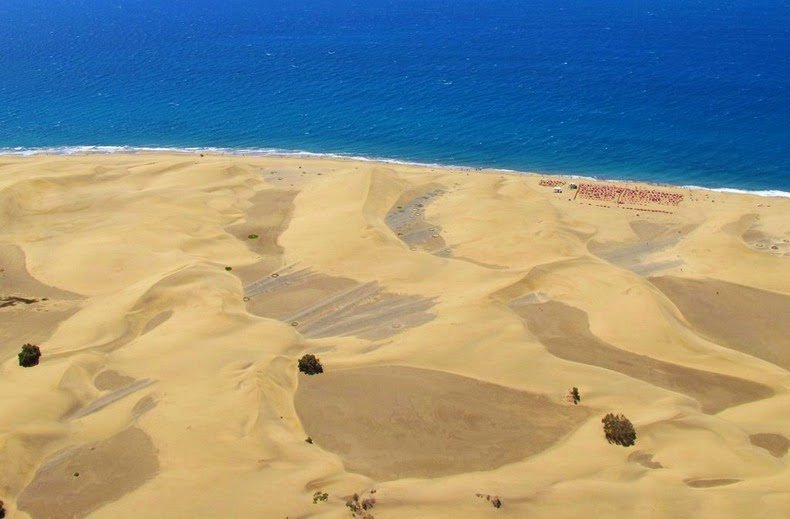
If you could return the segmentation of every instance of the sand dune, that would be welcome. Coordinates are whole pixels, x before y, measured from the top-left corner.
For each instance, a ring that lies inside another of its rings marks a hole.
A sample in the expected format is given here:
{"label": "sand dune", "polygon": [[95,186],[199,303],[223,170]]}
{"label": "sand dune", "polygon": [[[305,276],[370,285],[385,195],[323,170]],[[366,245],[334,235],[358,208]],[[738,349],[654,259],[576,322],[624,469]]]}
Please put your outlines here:
{"label": "sand dune", "polygon": [[[374,517],[686,517],[780,517],[790,513],[790,391],[790,285],[786,242],[790,237],[790,200],[659,187],[680,204],[661,205],[639,197],[638,185],[627,183],[628,204],[592,198],[596,191],[554,193],[538,175],[436,168],[316,158],[138,154],[6,157],[0,175],[0,495],[10,517],[352,517],[344,501],[356,493],[375,498]],[[600,418],[610,412],[626,414],[637,431],[636,445],[627,448],[607,443]],[[318,354],[326,372],[312,377],[298,373],[296,360],[306,352]],[[43,355],[38,367],[20,368],[16,354],[28,342],[40,345]],[[574,385],[582,394],[575,406],[565,396]]]}
{"label": "sand dune", "polygon": [[[32,343],[43,342],[49,338],[59,324],[77,311],[81,297],[76,294],[43,284],[28,274],[24,252],[16,245],[0,243],[0,315],[3,325],[0,329],[0,353],[4,357],[13,354],[18,347],[15,342]],[[35,321],[35,326],[30,325],[31,321]]]}
{"label": "sand dune", "polygon": [[710,279],[698,280],[666,276],[651,278],[651,282],[666,294],[698,331],[710,337],[717,343],[771,362],[790,371],[790,299],[785,295],[744,286]]}
{"label": "sand dune", "polygon": [[774,394],[771,389],[758,383],[729,376],[690,368],[656,360],[647,356],[634,354],[614,347],[596,338],[590,331],[586,316],[582,311],[555,301],[533,304],[519,304],[517,299],[510,305],[526,322],[531,332],[537,336],[550,353],[564,359],[612,370],[666,389],[687,394],[700,402],[704,413],[715,413],[732,406],[767,398]]}

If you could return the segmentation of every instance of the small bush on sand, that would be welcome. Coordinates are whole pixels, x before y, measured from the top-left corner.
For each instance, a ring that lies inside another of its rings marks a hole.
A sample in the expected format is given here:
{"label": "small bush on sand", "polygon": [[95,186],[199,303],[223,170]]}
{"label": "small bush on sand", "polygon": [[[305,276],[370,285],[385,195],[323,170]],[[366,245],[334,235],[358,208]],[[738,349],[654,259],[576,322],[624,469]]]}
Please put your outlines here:
{"label": "small bush on sand", "polygon": [[260,237],[256,234],[249,234],[248,237],[248,239],[252,240],[257,239]]}
{"label": "small bush on sand", "polygon": [[621,414],[608,413],[602,420],[605,435],[608,442],[626,447],[634,445],[637,437],[636,432],[631,422]]}
{"label": "small bush on sand", "polygon": [[227,271],[232,271],[232,267],[230,266],[226,266],[225,269]]}
{"label": "small bush on sand", "polygon": [[580,401],[580,395],[577,387],[573,387],[569,392],[568,395],[569,400],[573,402],[575,406],[576,404],[577,406]]}
{"label": "small bush on sand", "polygon": [[26,344],[22,346],[22,350],[18,355],[19,365],[23,367],[32,367],[38,365],[41,356],[41,352],[39,347],[31,344]]}
{"label": "small bush on sand", "polygon": [[[362,519],[374,519],[370,510],[375,506],[376,502],[375,498],[371,496],[361,500],[359,494],[355,494],[346,501],[346,505],[352,513],[352,517],[359,517]],[[372,491],[369,493],[373,494],[376,491]]]}
{"label": "small bush on sand", "polygon": [[1,499],[0,501],[0,519],[2,519],[6,517],[6,512],[4,507],[4,503]]}
{"label": "small bush on sand", "polygon": [[313,503],[316,504],[320,502],[326,502],[328,499],[328,493],[319,491],[318,491],[313,494]]}
{"label": "small bush on sand", "polygon": [[[11,307],[21,303],[22,304],[29,305],[38,302],[38,299],[34,299],[12,296],[6,297],[0,297],[0,308]],[[0,272],[2,272],[1,268]],[[45,301],[47,300],[43,299]]]}
{"label": "small bush on sand", "polygon": [[323,373],[323,369],[319,359],[315,355],[311,354],[305,354],[298,362],[299,371],[308,375],[313,375]]}
{"label": "small bush on sand", "polygon": [[487,502],[488,502],[494,507],[498,509],[502,507],[502,503],[501,499],[497,496],[493,496],[485,494],[478,493],[475,495],[479,498],[485,498]]}

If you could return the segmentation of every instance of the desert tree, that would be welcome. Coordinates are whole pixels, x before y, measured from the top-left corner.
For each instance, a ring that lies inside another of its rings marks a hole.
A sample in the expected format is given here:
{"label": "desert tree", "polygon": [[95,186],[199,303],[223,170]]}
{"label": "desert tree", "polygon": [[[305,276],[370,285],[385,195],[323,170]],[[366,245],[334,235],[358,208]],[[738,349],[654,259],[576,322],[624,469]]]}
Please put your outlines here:
{"label": "desert tree", "polygon": [[610,444],[616,444],[626,447],[634,445],[637,437],[633,424],[627,418],[621,414],[608,413],[602,420],[605,437]]}
{"label": "desert tree", "polygon": [[30,344],[25,344],[18,355],[19,365],[26,368],[38,365],[41,356],[41,352],[38,346]]}
{"label": "desert tree", "polygon": [[323,368],[319,359],[315,355],[311,354],[306,354],[298,360],[298,365],[299,371],[308,375],[314,375],[318,374],[323,373]]}

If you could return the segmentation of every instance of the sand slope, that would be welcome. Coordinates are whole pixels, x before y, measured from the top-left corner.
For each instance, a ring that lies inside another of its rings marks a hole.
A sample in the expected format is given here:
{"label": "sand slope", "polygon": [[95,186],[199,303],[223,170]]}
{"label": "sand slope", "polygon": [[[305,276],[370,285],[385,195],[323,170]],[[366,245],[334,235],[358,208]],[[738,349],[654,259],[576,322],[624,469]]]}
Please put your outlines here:
{"label": "sand slope", "polygon": [[[10,517],[352,517],[344,502],[353,493],[375,498],[374,517],[777,517],[790,514],[790,375],[788,371],[790,200],[664,188],[685,197],[678,206],[620,204],[580,198],[569,188],[556,195],[538,176],[309,158],[137,154],[4,158],[0,179],[0,494]],[[638,429],[637,445],[627,449],[605,442],[599,420],[608,412],[624,412]],[[17,365],[16,353],[26,341],[42,346],[42,364],[25,370]],[[297,373],[297,358],[307,352],[318,354],[327,372],[311,377]],[[573,385],[582,393],[578,407],[564,398]],[[476,494],[500,497],[500,509]],[[327,501],[313,504],[314,492],[327,492]]]}

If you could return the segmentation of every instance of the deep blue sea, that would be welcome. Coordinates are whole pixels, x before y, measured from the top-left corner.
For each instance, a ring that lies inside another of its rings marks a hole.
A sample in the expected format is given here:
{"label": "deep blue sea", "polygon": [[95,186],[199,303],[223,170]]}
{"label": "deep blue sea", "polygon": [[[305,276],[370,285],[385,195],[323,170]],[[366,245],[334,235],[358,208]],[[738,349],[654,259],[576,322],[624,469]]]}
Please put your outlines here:
{"label": "deep blue sea", "polygon": [[713,187],[790,191],[790,0],[0,0],[0,149],[63,148],[86,145],[301,150],[432,163],[545,171]]}

